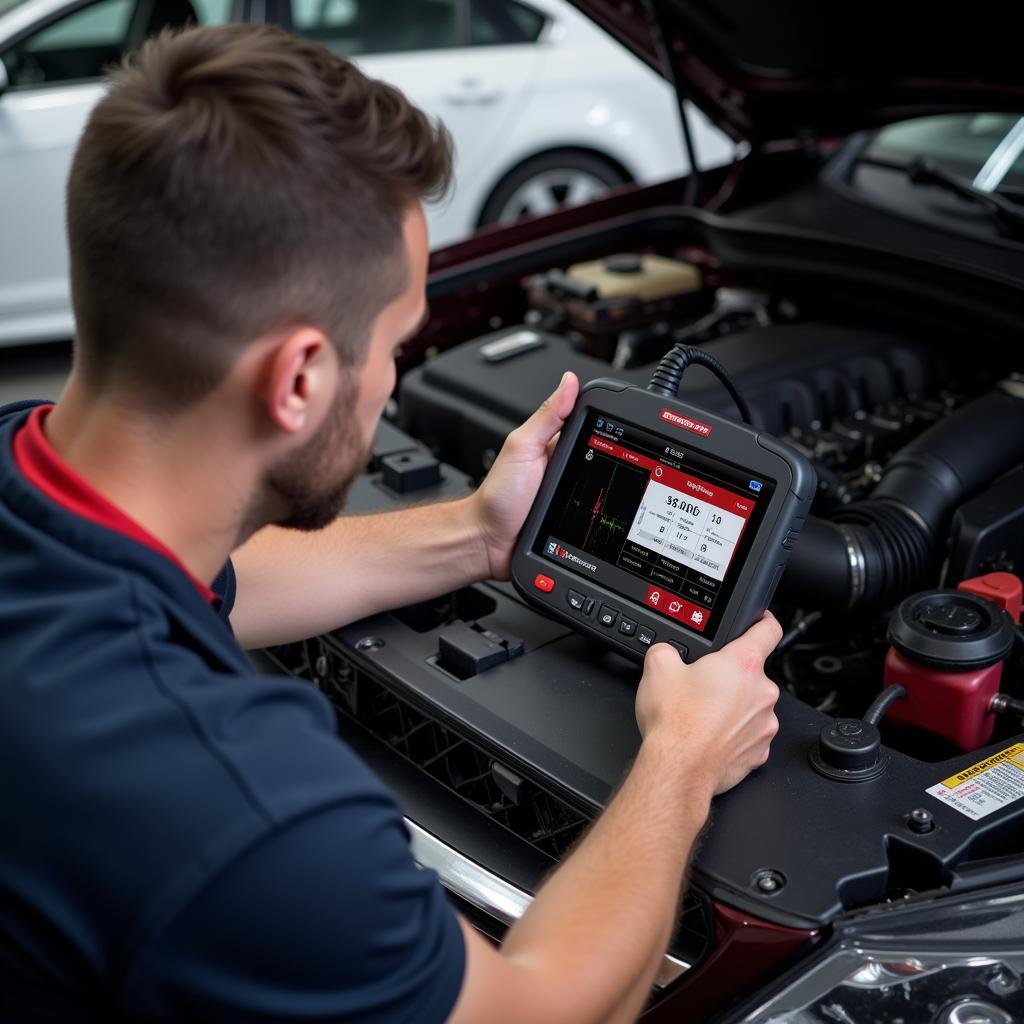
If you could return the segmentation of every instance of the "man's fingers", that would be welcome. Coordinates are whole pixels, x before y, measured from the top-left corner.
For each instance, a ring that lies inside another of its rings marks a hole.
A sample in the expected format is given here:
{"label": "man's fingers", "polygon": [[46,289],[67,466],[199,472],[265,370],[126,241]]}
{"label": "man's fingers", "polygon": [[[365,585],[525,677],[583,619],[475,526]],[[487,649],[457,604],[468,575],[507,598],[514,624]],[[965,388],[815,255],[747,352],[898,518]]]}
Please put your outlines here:
{"label": "man's fingers", "polygon": [[668,643],[657,643],[650,647],[647,652],[644,661],[645,666],[650,665],[656,669],[677,670],[682,664],[680,653]]}
{"label": "man's fingers", "polygon": [[558,433],[572,410],[579,393],[579,382],[574,373],[567,371],[563,376],[557,388],[532,416],[515,431],[519,443],[531,453],[539,454],[543,452],[553,436]]}
{"label": "man's fingers", "polygon": [[762,662],[774,651],[782,637],[783,631],[778,621],[771,613],[766,611],[763,617],[748,630],[737,642],[756,652]]}

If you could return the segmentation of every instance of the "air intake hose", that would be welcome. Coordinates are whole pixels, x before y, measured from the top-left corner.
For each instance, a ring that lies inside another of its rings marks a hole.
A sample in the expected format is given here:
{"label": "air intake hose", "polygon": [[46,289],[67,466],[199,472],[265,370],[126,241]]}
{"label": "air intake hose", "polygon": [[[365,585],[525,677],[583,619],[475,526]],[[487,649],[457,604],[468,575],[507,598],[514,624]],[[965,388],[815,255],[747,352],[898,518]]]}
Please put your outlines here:
{"label": "air intake hose", "polygon": [[844,508],[829,521],[810,516],[779,586],[779,598],[789,603],[828,608],[859,607],[892,602],[915,590],[932,564],[953,512],[963,501],[1024,458],[1024,381],[1012,379],[946,417],[905,446],[889,463],[870,498]]}

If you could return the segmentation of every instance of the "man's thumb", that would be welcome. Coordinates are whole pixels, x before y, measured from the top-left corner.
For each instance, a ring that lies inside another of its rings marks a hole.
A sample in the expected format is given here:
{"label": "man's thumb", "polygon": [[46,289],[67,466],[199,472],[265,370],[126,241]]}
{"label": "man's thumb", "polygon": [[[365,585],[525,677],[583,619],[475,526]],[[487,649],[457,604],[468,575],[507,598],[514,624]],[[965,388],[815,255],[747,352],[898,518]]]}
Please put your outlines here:
{"label": "man's thumb", "polygon": [[579,381],[575,374],[567,370],[563,375],[558,386],[552,394],[520,428],[529,444],[544,448],[553,436],[560,431],[566,419],[570,414],[576,402],[579,392]]}

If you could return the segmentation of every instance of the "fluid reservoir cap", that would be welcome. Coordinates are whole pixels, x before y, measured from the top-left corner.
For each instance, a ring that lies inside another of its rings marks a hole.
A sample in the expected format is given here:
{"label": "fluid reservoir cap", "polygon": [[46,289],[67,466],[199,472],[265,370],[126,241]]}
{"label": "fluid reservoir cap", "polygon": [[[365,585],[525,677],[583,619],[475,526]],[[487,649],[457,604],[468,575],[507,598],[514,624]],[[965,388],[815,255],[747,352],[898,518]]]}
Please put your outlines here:
{"label": "fluid reservoir cap", "polygon": [[636,254],[627,253],[606,257],[603,262],[605,269],[609,272],[617,274],[639,274],[643,268],[643,262],[642,257]]}
{"label": "fluid reservoir cap", "polygon": [[820,731],[817,745],[810,753],[811,764],[821,774],[838,781],[853,782],[866,781],[880,775],[886,767],[887,757],[883,755],[879,730],[876,726],[858,719],[840,718],[825,726]]}
{"label": "fluid reservoir cap", "polygon": [[1014,641],[1013,627],[1006,613],[994,603],[970,593],[953,590],[936,590],[916,594],[906,599],[895,609],[889,623],[888,638],[893,647],[908,660],[926,667],[951,672],[984,668],[1002,661],[1011,651]]}

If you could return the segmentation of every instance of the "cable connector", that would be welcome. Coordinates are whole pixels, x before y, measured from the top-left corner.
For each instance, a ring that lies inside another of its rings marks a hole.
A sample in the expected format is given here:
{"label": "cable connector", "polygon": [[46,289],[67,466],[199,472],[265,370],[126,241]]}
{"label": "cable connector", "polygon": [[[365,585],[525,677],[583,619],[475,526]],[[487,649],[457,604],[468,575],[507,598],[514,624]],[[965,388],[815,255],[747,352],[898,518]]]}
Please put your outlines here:
{"label": "cable connector", "polygon": [[1024,701],[1013,697],[1005,693],[1000,693],[993,697],[989,706],[989,710],[993,713],[998,714],[1011,714],[1024,718]]}

